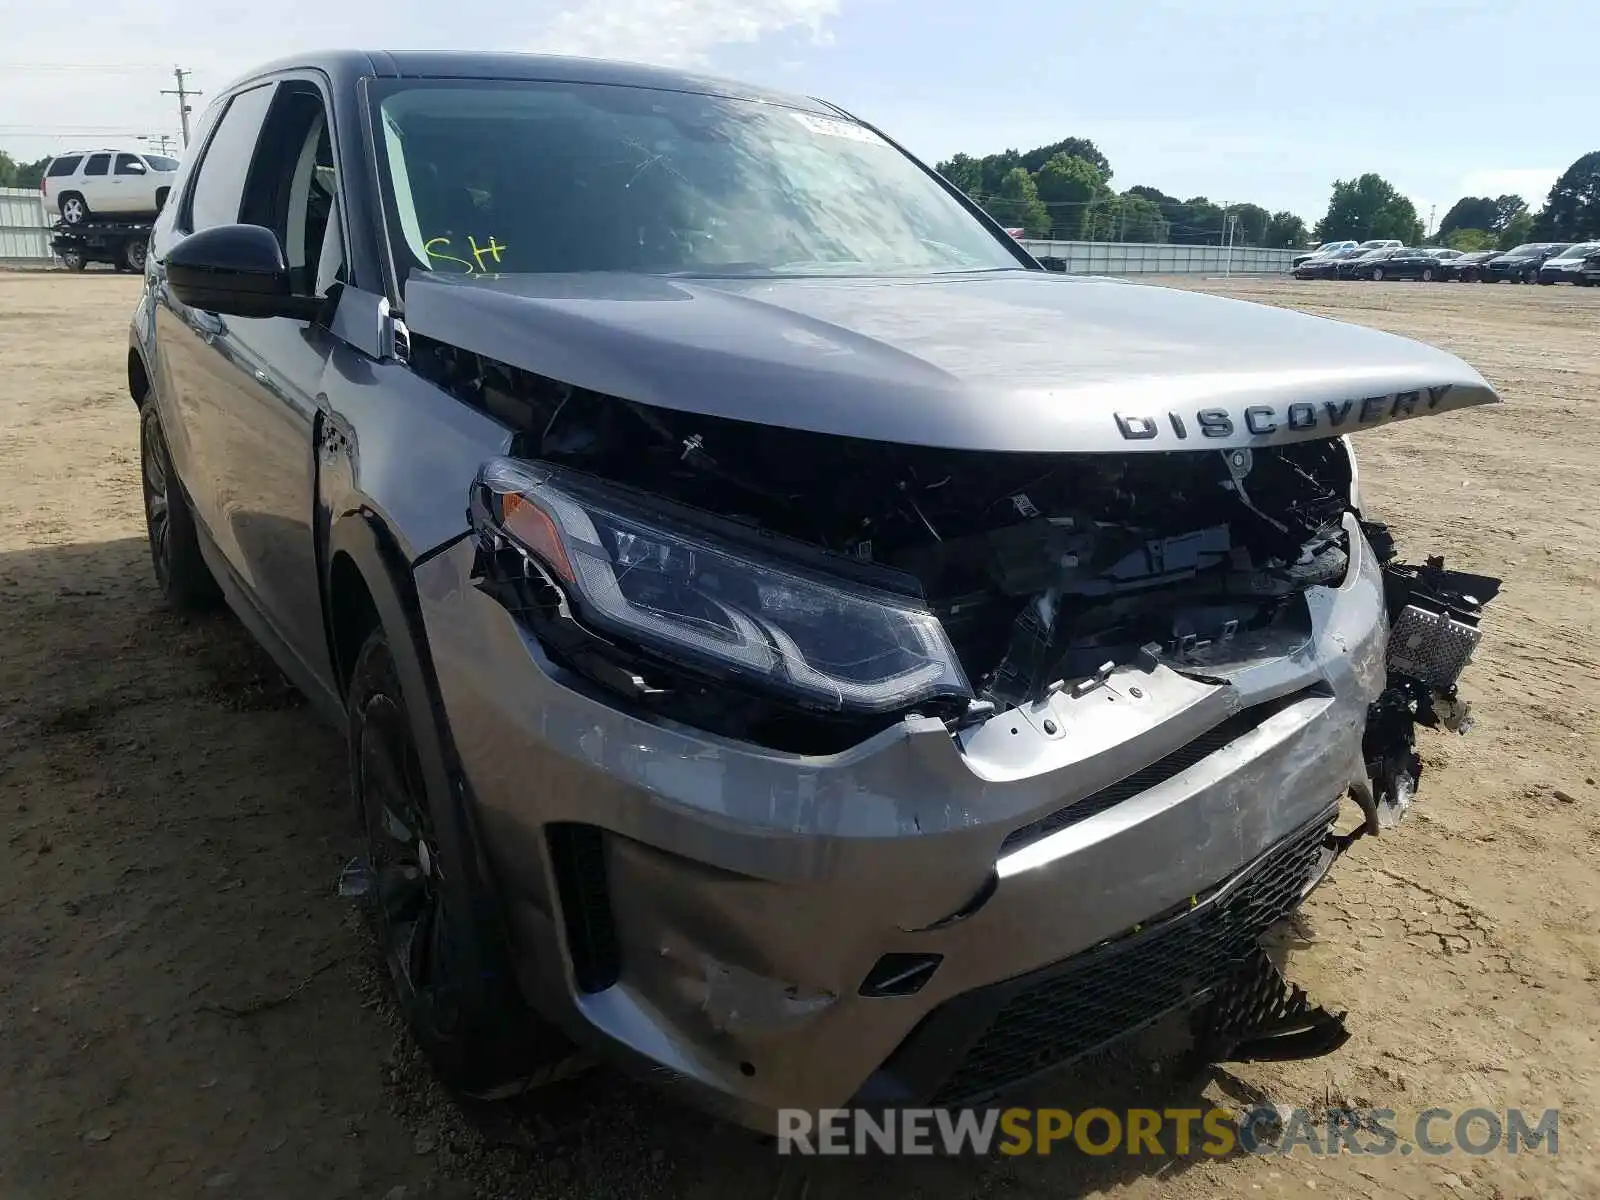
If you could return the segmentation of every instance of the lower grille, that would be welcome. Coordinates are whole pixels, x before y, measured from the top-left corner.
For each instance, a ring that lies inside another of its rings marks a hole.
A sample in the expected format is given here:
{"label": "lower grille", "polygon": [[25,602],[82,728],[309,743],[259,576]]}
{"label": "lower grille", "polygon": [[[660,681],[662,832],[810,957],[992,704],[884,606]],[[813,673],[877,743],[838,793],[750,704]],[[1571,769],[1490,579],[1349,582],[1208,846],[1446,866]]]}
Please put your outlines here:
{"label": "lower grille", "polygon": [[1296,908],[1318,871],[1334,809],[1271,849],[1244,870],[1173,915],[1084,952],[1047,971],[1049,977],[1033,983],[1024,977],[1000,1006],[996,1016],[938,1088],[932,1103],[948,1105],[978,1101],[1042,1071],[1059,1067],[1196,1001],[1225,981],[1256,947],[1261,933]]}

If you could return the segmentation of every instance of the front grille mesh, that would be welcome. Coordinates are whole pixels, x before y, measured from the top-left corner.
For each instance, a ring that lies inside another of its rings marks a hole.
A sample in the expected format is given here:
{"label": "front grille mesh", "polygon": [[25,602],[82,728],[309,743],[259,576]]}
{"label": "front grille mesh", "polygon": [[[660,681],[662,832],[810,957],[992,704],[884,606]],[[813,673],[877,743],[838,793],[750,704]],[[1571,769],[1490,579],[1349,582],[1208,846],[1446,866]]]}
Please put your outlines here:
{"label": "front grille mesh", "polygon": [[937,1106],[975,1102],[1042,1071],[1065,1064],[1194,1001],[1226,980],[1255,948],[1262,932],[1295,909],[1317,870],[1333,811],[1277,845],[1232,879],[1156,925],[1097,946],[1070,959],[1059,973],[1012,996],[933,1098]]}

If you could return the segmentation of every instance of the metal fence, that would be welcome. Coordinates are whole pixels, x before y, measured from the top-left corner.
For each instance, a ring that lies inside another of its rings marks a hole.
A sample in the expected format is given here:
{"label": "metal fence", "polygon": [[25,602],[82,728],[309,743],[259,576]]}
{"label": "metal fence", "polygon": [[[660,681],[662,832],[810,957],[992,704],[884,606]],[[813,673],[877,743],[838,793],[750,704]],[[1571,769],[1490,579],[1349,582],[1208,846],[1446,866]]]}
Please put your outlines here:
{"label": "metal fence", "polygon": [[48,223],[38,191],[32,189],[0,188],[0,266],[46,266],[54,262]]}
{"label": "metal fence", "polygon": [[1049,267],[1071,274],[1121,275],[1202,273],[1207,274],[1276,274],[1289,272],[1296,250],[1242,246],[1070,241],[1022,239],[1022,244]]}
{"label": "metal fence", "polygon": [[[1022,239],[1022,244],[1037,258],[1045,260],[1047,266],[1072,274],[1126,275],[1202,273],[1207,274],[1256,274],[1289,272],[1295,251],[1258,247]],[[0,266],[43,266],[53,264],[48,220],[37,192],[31,189],[0,189]]]}

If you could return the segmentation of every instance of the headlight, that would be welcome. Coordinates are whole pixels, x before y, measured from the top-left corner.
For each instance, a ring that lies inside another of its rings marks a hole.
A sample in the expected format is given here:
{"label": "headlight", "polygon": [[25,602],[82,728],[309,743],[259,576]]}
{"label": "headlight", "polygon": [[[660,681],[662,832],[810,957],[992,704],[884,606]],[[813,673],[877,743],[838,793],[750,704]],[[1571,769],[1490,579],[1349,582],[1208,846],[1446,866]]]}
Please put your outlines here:
{"label": "headlight", "polygon": [[806,706],[833,711],[884,712],[936,697],[969,698],[972,692],[940,621],[915,597],[836,577],[696,527],[692,515],[561,468],[497,458],[484,466],[473,488],[471,518],[480,538],[498,550],[506,539],[541,563],[586,626],[675,662],[789,695]]}

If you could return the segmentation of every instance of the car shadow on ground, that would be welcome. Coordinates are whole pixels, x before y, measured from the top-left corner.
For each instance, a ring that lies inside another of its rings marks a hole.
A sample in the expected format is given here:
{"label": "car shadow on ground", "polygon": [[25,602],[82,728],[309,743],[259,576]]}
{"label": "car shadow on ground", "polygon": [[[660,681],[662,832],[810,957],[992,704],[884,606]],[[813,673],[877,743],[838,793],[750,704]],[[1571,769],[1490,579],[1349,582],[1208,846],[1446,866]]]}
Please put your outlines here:
{"label": "car shadow on ground", "polygon": [[[399,1028],[366,927],[334,892],[340,869],[358,849],[348,803],[344,748],[230,616],[179,617],[160,604],[142,537],[88,544],[39,547],[0,555],[0,778],[17,799],[9,821],[7,906],[19,913],[0,949],[0,974],[27,972],[27,983],[3,996],[9,1033],[0,1072],[34,1125],[19,1169],[71,1193],[94,1190],[95,1171],[175,1185],[208,1172],[257,1177],[288,1194],[377,1195],[400,1183],[417,1195],[879,1196],[959,1197],[996,1190],[1054,1196],[1101,1190],[1138,1177],[1169,1177],[1203,1161],[1198,1135],[1187,1152],[1089,1154],[1062,1142],[1047,1156],[824,1159],[780,1156],[773,1144],[699,1114],[603,1067],[538,1094],[499,1104],[462,1103],[444,1094]],[[1223,1072],[1181,1080],[1147,1042],[1043,1081],[1001,1103],[1070,1109],[1207,1108],[1201,1089],[1216,1079],[1239,1108],[1259,1100]],[[109,1132],[98,1158],[79,1154],[84,1123]],[[65,987],[76,997],[69,1011],[51,997]]]}

